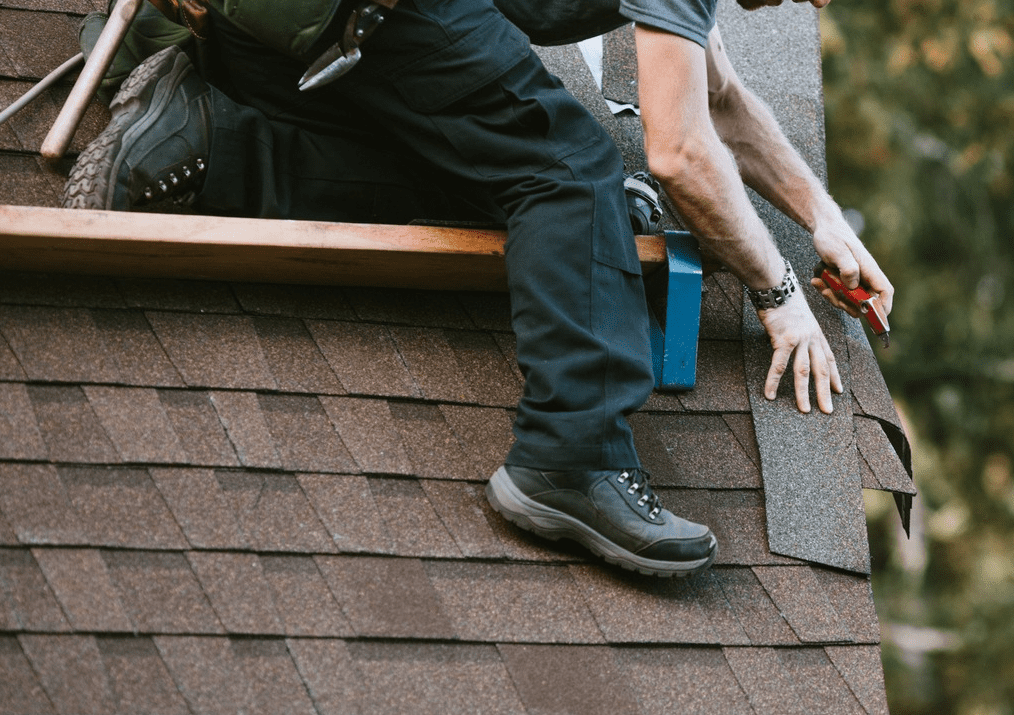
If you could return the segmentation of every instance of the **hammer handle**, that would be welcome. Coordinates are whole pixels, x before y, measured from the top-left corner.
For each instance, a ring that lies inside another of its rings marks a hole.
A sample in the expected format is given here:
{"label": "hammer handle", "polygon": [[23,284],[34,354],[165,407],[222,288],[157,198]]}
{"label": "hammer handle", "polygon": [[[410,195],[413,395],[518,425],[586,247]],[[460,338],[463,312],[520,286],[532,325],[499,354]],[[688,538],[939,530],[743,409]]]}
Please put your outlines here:
{"label": "hammer handle", "polygon": [[52,162],[60,159],[67,150],[88,106],[95,94],[141,5],[144,0],[119,0],[112,12],[64,105],[41,147],[41,155]]}

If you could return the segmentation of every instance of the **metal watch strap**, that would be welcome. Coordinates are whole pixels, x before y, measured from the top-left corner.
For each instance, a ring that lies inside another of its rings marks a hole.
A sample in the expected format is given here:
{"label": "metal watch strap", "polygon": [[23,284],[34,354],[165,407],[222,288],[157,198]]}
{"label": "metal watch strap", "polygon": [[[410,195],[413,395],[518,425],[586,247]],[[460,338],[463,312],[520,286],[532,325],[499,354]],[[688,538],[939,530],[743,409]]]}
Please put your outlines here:
{"label": "metal watch strap", "polygon": [[798,290],[798,281],[789,262],[785,259],[786,272],[780,285],[764,290],[755,291],[748,288],[747,293],[756,309],[763,310],[777,307],[785,303],[787,299]]}

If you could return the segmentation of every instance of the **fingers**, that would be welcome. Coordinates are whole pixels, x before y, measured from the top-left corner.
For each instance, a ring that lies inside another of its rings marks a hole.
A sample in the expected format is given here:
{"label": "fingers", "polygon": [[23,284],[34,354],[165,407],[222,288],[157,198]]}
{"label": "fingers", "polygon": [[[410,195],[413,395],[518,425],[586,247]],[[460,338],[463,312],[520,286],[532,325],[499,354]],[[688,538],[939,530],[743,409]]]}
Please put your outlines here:
{"label": "fingers", "polygon": [[817,401],[817,405],[821,412],[830,414],[834,411],[832,393],[843,394],[843,384],[833,353],[825,340],[810,339],[791,346],[783,346],[775,350],[765,383],[764,393],[767,400],[776,400],[779,385],[793,355],[793,382],[797,408],[803,413],[811,412],[810,393],[811,376]]}

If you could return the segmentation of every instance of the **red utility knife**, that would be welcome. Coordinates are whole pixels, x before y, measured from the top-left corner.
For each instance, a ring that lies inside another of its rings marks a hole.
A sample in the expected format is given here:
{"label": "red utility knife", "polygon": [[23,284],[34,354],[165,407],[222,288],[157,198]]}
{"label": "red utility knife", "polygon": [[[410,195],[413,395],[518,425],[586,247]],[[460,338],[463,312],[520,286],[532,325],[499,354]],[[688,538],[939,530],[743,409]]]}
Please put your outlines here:
{"label": "red utility knife", "polygon": [[875,335],[881,339],[885,348],[889,347],[890,342],[889,335],[890,327],[878,294],[871,294],[861,286],[854,289],[848,289],[838,276],[829,269],[822,261],[814,268],[814,276],[820,279],[839,297],[857,307],[868,322]]}

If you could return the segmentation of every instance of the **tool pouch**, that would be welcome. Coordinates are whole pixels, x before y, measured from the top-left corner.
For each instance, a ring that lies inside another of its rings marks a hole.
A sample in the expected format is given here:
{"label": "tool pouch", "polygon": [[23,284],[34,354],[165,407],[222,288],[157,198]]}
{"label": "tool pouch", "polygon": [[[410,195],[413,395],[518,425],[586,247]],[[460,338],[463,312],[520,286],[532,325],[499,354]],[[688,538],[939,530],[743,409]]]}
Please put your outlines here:
{"label": "tool pouch", "polygon": [[208,16],[207,3],[200,0],[149,0],[153,5],[169,19],[176,23],[185,27],[196,37],[200,39],[207,39]]}

